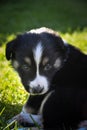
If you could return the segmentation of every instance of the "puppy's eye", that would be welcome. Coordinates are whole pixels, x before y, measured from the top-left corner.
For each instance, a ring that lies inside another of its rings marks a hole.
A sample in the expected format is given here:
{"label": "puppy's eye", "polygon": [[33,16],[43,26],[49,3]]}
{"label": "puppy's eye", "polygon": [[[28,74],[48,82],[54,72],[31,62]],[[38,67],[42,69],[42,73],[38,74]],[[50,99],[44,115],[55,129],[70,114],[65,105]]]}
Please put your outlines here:
{"label": "puppy's eye", "polygon": [[49,70],[53,67],[49,64],[47,64],[44,68],[45,71]]}
{"label": "puppy's eye", "polygon": [[30,71],[30,67],[26,65],[22,65],[22,69],[26,71]]}

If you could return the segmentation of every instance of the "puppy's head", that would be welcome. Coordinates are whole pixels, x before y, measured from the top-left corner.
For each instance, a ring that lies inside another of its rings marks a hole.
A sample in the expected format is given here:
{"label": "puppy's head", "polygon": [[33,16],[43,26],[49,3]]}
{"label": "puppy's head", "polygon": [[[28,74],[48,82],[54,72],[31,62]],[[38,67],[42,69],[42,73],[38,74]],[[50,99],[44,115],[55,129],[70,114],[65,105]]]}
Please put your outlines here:
{"label": "puppy's head", "polygon": [[41,29],[32,30],[28,32],[18,36],[16,39],[8,43],[6,47],[6,56],[7,60],[11,60],[13,66],[17,71],[26,90],[32,94],[43,94],[47,92],[50,88],[50,84],[55,73],[62,67],[63,63],[66,58],[66,47],[62,39],[53,31],[49,29],[45,28],[39,28]]}

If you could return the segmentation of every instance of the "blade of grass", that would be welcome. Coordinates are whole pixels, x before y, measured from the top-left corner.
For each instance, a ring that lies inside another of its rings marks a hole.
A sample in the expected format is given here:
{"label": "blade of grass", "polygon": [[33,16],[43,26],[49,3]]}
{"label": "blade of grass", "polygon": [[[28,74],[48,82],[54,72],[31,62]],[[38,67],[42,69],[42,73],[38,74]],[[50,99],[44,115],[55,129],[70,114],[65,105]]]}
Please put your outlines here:
{"label": "blade of grass", "polygon": [[15,125],[14,130],[18,130],[17,121],[15,121]]}
{"label": "blade of grass", "polygon": [[33,118],[31,114],[30,115],[30,116],[32,120],[38,129],[40,130],[40,126],[38,124]]}
{"label": "blade of grass", "polygon": [[[3,130],[5,130],[11,126],[12,124],[16,122],[16,120],[13,120],[11,123],[6,126]],[[15,128],[15,130],[16,130],[16,129]]]}
{"label": "blade of grass", "polygon": [[0,117],[2,114],[5,109],[5,106],[0,113]]}

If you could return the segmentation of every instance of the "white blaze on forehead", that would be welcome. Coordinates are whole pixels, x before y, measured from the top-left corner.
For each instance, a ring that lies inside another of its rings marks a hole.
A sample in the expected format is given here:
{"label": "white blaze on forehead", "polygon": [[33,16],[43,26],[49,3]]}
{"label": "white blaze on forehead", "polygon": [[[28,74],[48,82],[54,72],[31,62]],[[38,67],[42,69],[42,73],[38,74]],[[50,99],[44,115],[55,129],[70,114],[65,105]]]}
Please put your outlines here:
{"label": "white blaze on forehead", "polygon": [[38,43],[36,47],[33,52],[34,54],[34,59],[36,63],[36,65],[40,65],[38,64],[40,63],[43,51],[43,49],[41,43]]}
{"label": "white blaze on forehead", "polygon": [[37,74],[39,74],[39,65],[41,61],[43,50],[41,43],[38,43],[36,47],[33,51],[34,55],[34,59],[36,64],[37,70]]}

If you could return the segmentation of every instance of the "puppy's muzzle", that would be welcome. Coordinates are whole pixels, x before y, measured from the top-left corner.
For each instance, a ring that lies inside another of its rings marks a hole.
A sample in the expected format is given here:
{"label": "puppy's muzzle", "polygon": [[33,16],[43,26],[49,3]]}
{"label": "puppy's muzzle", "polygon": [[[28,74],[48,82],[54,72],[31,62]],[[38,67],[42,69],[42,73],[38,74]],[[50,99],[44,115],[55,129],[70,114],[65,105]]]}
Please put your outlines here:
{"label": "puppy's muzzle", "polygon": [[38,93],[42,93],[44,88],[45,87],[41,87],[40,85],[36,86],[31,88],[30,86],[30,93],[35,93],[33,94]]}

